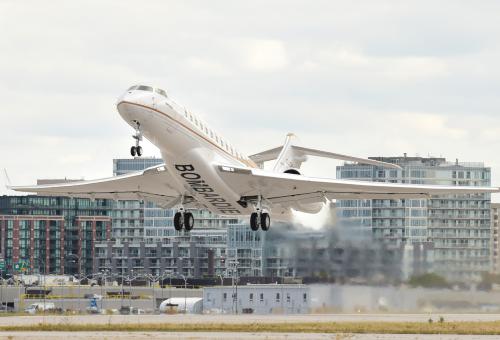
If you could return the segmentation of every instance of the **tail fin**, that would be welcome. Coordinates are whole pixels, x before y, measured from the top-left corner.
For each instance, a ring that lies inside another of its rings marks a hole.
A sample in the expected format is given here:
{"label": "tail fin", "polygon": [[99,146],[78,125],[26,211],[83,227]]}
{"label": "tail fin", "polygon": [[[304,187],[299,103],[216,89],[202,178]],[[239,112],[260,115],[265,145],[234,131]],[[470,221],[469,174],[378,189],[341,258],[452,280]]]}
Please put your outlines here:
{"label": "tail fin", "polygon": [[274,166],[273,171],[278,172],[283,172],[290,169],[300,169],[301,163],[307,160],[307,156],[296,153],[294,149],[294,143],[297,138],[297,136],[292,133],[288,133],[286,137],[285,142],[278,157]]}
{"label": "tail fin", "polygon": [[11,186],[11,182],[6,169],[4,168],[5,185],[7,189],[11,189],[12,185]]}

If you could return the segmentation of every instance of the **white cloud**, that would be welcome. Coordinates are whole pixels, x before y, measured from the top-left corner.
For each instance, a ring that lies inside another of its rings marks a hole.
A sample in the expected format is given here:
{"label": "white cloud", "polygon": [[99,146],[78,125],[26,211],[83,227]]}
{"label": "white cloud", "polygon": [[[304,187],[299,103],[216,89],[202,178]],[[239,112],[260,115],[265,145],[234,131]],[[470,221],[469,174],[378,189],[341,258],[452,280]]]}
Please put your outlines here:
{"label": "white cloud", "polygon": [[[500,102],[497,97],[500,84],[499,2],[487,1],[481,4],[451,1],[411,1],[400,3],[389,1],[324,1],[317,3],[255,1],[251,3],[217,1],[205,4],[199,2],[149,1],[138,6],[137,1],[125,0],[118,7],[113,1],[55,1],[49,3],[0,1],[0,104],[2,159],[0,168],[6,167],[15,183],[31,183],[40,177],[101,177],[111,175],[111,158],[126,155],[132,142],[130,127],[121,120],[114,106],[115,98],[132,83],[145,82],[163,86],[175,100],[205,117],[208,122],[248,154],[281,144],[287,131],[299,134],[303,145],[361,156],[411,154],[431,154],[473,161],[484,161],[493,167],[493,182],[500,186],[500,160],[495,153],[500,147]],[[311,174],[320,171],[329,176],[333,175],[335,164],[313,160],[306,170]],[[146,145],[146,154],[159,154],[154,146]]]}
{"label": "white cloud", "polygon": [[254,71],[279,71],[284,69],[288,66],[289,62],[285,46],[283,42],[281,41],[266,39],[262,39],[258,40],[252,40],[244,43],[243,48],[243,52],[245,56],[245,66]]}

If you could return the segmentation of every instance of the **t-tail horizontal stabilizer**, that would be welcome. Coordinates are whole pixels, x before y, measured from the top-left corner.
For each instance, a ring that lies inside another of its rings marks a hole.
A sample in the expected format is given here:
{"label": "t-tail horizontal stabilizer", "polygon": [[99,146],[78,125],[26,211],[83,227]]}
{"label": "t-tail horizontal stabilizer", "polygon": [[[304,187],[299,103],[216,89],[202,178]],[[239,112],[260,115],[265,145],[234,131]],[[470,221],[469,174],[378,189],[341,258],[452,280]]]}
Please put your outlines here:
{"label": "t-tail horizontal stabilizer", "polygon": [[308,156],[313,156],[347,161],[387,168],[397,169],[401,169],[401,167],[395,164],[357,157],[308,148],[297,146],[293,143],[296,137],[294,134],[289,133],[286,137],[284,145],[250,156],[250,157],[259,167],[263,167],[264,162],[273,160],[277,160],[273,171],[280,172],[284,172],[293,169],[300,169],[301,164],[306,161]]}

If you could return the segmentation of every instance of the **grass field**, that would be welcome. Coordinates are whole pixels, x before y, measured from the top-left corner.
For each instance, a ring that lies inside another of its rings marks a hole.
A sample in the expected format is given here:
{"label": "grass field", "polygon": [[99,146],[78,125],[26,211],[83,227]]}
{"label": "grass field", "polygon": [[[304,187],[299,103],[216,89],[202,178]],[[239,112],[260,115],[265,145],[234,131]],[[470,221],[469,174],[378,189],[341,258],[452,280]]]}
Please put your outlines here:
{"label": "grass field", "polygon": [[368,333],[391,334],[453,334],[486,335],[500,335],[500,321],[494,322],[436,322],[432,323],[412,322],[336,322],[314,323],[243,323],[239,324],[219,323],[194,324],[190,323],[182,324],[167,323],[163,324],[85,324],[78,325],[70,324],[41,324],[17,326],[0,326],[0,331],[128,331],[171,332],[243,332],[278,332],[339,333]]}

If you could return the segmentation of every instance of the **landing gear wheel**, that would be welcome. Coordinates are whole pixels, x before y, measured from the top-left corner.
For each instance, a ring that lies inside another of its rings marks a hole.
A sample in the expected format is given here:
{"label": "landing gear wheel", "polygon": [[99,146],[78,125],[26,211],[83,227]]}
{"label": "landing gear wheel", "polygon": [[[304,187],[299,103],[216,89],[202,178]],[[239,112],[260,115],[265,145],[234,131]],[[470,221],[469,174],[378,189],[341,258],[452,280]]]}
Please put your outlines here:
{"label": "landing gear wheel", "polygon": [[193,229],[194,225],[194,218],[192,213],[188,212],[184,213],[184,227],[186,231],[189,231]]}
{"label": "landing gear wheel", "polygon": [[255,212],[251,214],[250,219],[250,226],[252,231],[257,231],[259,228],[258,213]]}
{"label": "landing gear wheel", "polygon": [[180,231],[182,230],[183,224],[183,214],[180,212],[176,212],[174,216],[174,226],[175,230]]}
{"label": "landing gear wheel", "polygon": [[140,123],[134,119],[133,123],[135,123],[135,134],[132,136],[135,141],[135,146],[131,146],[131,154],[134,158],[136,156],[141,157],[143,153],[142,146],[141,148],[140,143],[143,139],[141,130],[140,129]]}
{"label": "landing gear wheel", "polygon": [[265,231],[269,230],[271,221],[270,220],[270,215],[267,213],[262,213],[260,217],[260,225],[262,230]]}

